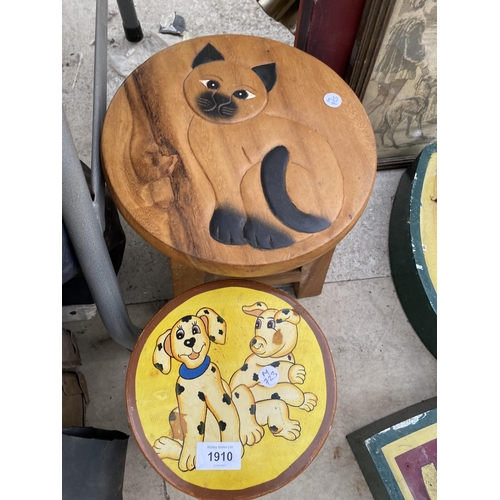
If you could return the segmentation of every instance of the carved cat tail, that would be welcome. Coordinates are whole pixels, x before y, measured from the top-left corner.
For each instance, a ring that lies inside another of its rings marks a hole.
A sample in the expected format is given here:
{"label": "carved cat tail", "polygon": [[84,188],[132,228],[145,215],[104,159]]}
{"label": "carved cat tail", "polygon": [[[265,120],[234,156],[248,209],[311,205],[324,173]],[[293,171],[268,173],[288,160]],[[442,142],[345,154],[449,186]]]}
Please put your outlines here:
{"label": "carved cat tail", "polygon": [[289,150],[284,146],[277,146],[265,155],[261,167],[261,182],[265,198],[272,213],[285,225],[291,229],[301,232],[308,233],[318,232],[327,228],[332,224],[327,219],[303,212],[296,207],[290,198],[286,190],[286,172],[289,160]]}

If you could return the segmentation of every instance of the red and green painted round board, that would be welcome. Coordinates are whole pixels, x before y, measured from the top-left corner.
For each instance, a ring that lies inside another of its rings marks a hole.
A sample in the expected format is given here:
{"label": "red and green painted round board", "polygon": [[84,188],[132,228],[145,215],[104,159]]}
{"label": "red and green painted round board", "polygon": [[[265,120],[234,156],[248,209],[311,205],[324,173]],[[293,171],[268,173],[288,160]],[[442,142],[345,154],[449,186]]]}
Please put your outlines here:
{"label": "red and green painted round board", "polygon": [[302,472],[316,456],[327,437],[333,421],[337,396],[335,369],[327,340],[309,313],[292,297],[268,285],[239,280],[227,280],[202,285],[180,295],[164,306],[148,324],[137,341],[129,363],[126,385],[128,414],[134,436],[148,461],[165,480],[185,493],[201,499],[244,499],[258,497],[282,487]]}

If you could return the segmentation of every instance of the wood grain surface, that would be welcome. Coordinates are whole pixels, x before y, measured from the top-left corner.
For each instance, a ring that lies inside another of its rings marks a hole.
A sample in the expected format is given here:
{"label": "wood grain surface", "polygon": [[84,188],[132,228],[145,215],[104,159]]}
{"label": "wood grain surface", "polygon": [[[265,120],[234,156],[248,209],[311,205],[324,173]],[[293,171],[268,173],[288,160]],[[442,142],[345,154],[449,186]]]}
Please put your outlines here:
{"label": "wood grain surface", "polygon": [[[376,149],[371,125],[359,100],[340,77],[320,61],[299,50],[268,39],[239,35],[216,35],[182,42],[157,53],[134,71],[115,94],[105,117],[102,138],[102,158],[106,180],[115,202],[129,224],[147,241],[160,251],[183,264],[213,274],[242,277],[257,277],[289,271],[312,261],[332,250],[358,220],[371,194],[376,172]],[[330,93],[337,94],[343,100],[339,107],[328,107],[323,98]]]}

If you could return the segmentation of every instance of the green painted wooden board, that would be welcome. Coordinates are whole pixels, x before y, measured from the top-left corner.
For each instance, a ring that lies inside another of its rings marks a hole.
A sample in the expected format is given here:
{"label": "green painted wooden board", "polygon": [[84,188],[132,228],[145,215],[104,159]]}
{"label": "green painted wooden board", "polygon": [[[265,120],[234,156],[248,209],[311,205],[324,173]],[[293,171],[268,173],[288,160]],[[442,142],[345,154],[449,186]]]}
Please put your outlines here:
{"label": "green painted wooden board", "polygon": [[428,350],[437,358],[437,291],[436,268],[436,229],[437,197],[435,189],[437,174],[437,144],[433,143],[426,147],[417,158],[412,166],[407,169],[402,177],[394,200],[391,214],[389,236],[389,251],[392,276],[400,301],[411,324]]}

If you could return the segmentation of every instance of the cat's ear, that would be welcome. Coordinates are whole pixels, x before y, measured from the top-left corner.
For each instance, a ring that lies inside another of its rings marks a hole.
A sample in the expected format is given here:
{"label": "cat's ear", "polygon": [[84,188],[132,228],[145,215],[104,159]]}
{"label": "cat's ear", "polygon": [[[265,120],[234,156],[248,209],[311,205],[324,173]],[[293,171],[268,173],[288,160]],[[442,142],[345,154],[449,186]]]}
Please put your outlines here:
{"label": "cat's ear", "polygon": [[195,58],[192,63],[192,69],[202,64],[208,63],[213,61],[224,60],[224,57],[217,50],[214,46],[208,43],[198,54]]}
{"label": "cat's ear", "polygon": [[251,68],[257,74],[264,84],[268,92],[273,88],[275,84],[277,79],[276,64],[274,63],[270,63]]}

